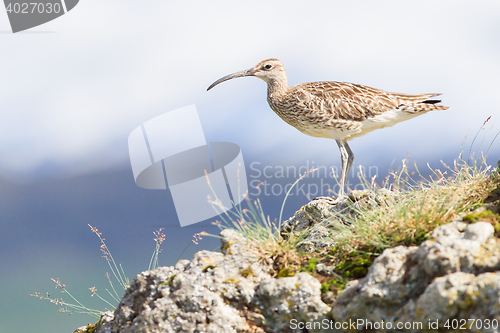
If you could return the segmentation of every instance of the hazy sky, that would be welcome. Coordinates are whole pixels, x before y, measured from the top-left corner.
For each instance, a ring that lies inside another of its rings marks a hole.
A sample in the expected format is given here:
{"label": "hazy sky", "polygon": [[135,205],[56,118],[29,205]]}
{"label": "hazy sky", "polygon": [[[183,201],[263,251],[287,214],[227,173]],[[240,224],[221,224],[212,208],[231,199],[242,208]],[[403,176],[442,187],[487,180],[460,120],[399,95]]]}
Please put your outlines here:
{"label": "hazy sky", "polygon": [[[330,80],[354,82],[391,91],[409,93],[442,92],[443,104],[453,107],[449,111],[432,113],[355,140],[352,145],[357,158],[391,150],[393,157],[441,155],[450,150],[457,150],[468,129],[475,132],[488,116],[493,115],[492,124],[498,121],[498,96],[500,85],[500,20],[500,3],[496,1],[361,1],[355,2],[329,1],[182,1],[104,1],[86,0],[60,19],[20,34],[1,34],[0,174],[5,177],[25,178],[36,173],[69,174],[86,172],[127,163],[128,156],[121,146],[132,129],[156,115],[193,103],[197,105],[207,139],[236,142],[241,145],[244,154],[263,156],[277,151],[283,164],[299,163],[315,158],[323,163],[339,164],[339,154],[332,140],[309,138],[281,121],[268,107],[265,98],[265,83],[255,78],[234,79],[206,92],[208,85],[223,75],[249,68],[261,60],[272,57],[279,58],[286,66],[290,85],[307,81]],[[10,30],[6,14],[0,11],[0,30]]]}
{"label": "hazy sky", "polygon": [[[408,156],[422,165],[429,161],[438,164],[439,158],[449,163],[459,154],[463,138],[469,133],[468,145],[487,117],[492,116],[475,147],[484,139],[482,150],[486,150],[500,127],[500,1],[478,1],[372,1],[258,1],[82,0],[73,10],[58,19],[21,33],[12,34],[6,13],[0,9],[0,278],[2,285],[0,305],[0,332],[69,332],[93,319],[58,314],[54,307],[26,296],[37,291],[54,291],[49,277],[60,278],[76,289],[75,294],[88,296],[88,287],[104,280],[105,262],[101,262],[98,241],[88,228],[88,222],[102,230],[131,277],[146,268],[153,246],[152,231],[167,225],[167,237],[159,264],[173,264],[194,233],[205,229],[207,223],[191,228],[179,228],[169,193],[143,190],[134,185],[128,157],[127,138],[131,131],[146,121],[163,113],[195,103],[207,141],[227,141],[240,145],[250,182],[267,166],[340,166],[340,154],[333,140],[308,137],[283,122],[267,105],[265,83],[255,78],[241,78],[226,82],[207,92],[206,87],[224,75],[249,68],[265,58],[280,58],[287,69],[289,84],[327,80],[352,82],[400,93],[442,93],[443,104],[451,107],[449,111],[433,112],[353,140],[350,144],[356,158],[353,165],[376,166],[385,175],[391,162]],[[261,197],[267,213],[276,218],[282,198]],[[307,199],[294,197],[286,204],[285,215],[290,216]],[[196,250],[217,248],[217,238],[184,253],[186,259]],[[500,157],[500,139],[491,147],[489,163],[495,163]]]}

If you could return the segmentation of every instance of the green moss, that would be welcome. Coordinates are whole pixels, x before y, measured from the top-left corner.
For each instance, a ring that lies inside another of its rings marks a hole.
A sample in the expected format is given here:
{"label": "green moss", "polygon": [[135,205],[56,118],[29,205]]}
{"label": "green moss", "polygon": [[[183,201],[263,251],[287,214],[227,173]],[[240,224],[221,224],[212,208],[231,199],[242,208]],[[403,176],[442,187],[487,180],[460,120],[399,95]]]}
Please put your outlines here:
{"label": "green moss", "polygon": [[368,271],[367,267],[355,267],[349,272],[347,272],[351,274],[347,275],[350,277],[351,276],[356,279],[356,278],[360,278],[366,276]]}
{"label": "green moss", "polygon": [[234,277],[230,277],[224,281],[223,282],[223,283],[228,284],[236,284],[240,282],[240,280],[236,279],[232,278]]}
{"label": "green moss", "polygon": [[287,268],[284,269],[281,269],[278,274],[277,277],[277,278],[288,277],[295,275]]}
{"label": "green moss", "polygon": [[240,275],[246,278],[249,276],[255,277],[256,276],[253,272],[250,266],[248,266],[248,268],[241,271],[240,270]]}
{"label": "green moss", "polygon": [[89,324],[86,328],[87,329],[83,332],[86,333],[94,333],[97,327],[97,326],[100,322],[100,320],[93,325]]}
{"label": "green moss", "polygon": [[412,239],[410,238],[405,240],[405,246],[418,246],[426,240],[430,238],[430,232],[426,230],[422,230],[418,232],[417,232]]}
{"label": "green moss", "polygon": [[178,274],[175,274],[171,276],[168,280],[169,281],[164,282],[159,284],[159,286],[166,286],[170,285],[170,284],[176,276]]}
{"label": "green moss", "polygon": [[338,292],[342,291],[345,286],[345,280],[339,279],[330,279],[328,282],[324,283],[321,284],[321,292],[324,293],[335,290]]}
{"label": "green moss", "polygon": [[319,262],[320,264],[320,260],[316,258],[312,258],[308,260],[307,261],[307,265],[306,263],[305,267],[300,267],[299,271],[309,273],[311,274],[315,272],[316,270],[316,266]]}
{"label": "green moss", "polygon": [[488,220],[489,223],[491,220],[495,220],[496,222],[500,221],[500,215],[494,213],[490,210],[484,210],[480,212],[474,212],[463,216],[462,220],[465,222],[473,223],[480,220]]}
{"label": "green moss", "polygon": [[358,279],[367,275],[368,269],[371,265],[373,261],[373,256],[362,252],[353,251],[339,264],[335,268],[335,272],[341,276],[346,279]]}
{"label": "green moss", "polygon": [[316,258],[312,258],[308,260],[308,265],[304,268],[308,271],[312,273],[313,272],[315,272],[317,263],[318,264],[319,262],[320,264],[320,260]]}
{"label": "green moss", "polygon": [[334,246],[336,247],[332,247],[330,250],[330,254],[333,256],[335,256],[336,252],[337,253],[342,249],[338,246]]}
{"label": "green moss", "polygon": [[213,265],[207,265],[203,270],[203,272],[207,272],[209,269],[213,269],[216,267]]}

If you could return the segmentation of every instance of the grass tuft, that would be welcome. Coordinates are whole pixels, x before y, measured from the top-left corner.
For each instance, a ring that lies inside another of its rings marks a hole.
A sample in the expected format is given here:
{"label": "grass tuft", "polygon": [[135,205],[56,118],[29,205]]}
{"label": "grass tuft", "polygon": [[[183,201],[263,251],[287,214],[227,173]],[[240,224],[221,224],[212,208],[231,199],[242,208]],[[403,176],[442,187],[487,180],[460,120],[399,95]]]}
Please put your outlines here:
{"label": "grass tuft", "polygon": [[[345,286],[348,281],[365,277],[372,262],[386,249],[402,245],[407,246],[417,246],[430,237],[434,228],[460,217],[471,223],[478,220],[490,219],[498,234],[500,234],[500,217],[497,212],[485,210],[481,213],[471,213],[491,201],[500,207],[500,173],[497,168],[493,169],[486,164],[484,155],[480,160],[469,157],[467,162],[460,156],[450,167],[444,163],[442,169],[434,169],[429,166],[430,176],[424,177],[415,164],[415,172],[410,172],[405,159],[400,169],[389,174],[380,186],[372,178],[369,182],[360,172],[360,180],[363,186],[361,198],[349,200],[342,211],[322,222],[329,226],[329,233],[323,237],[334,247],[320,249],[310,252],[301,252],[299,248],[306,238],[308,230],[280,235],[281,215],[277,223],[273,223],[264,214],[259,200],[247,201],[248,209],[237,208],[220,215],[222,222],[216,222],[222,228],[232,228],[236,230],[248,240],[248,244],[265,260],[273,260],[274,277],[280,278],[292,276],[301,271],[310,273],[322,283],[322,292],[326,295],[337,295]],[[318,273],[315,268],[320,262],[335,268],[329,273]],[[492,194],[496,194],[497,202],[492,199]]]}
{"label": "grass tuft", "polygon": [[[330,236],[342,249],[380,254],[384,249],[402,245],[408,246],[419,245],[425,240],[429,238],[431,232],[437,227],[484,205],[487,197],[497,186],[498,172],[490,172],[491,167],[486,165],[483,158],[481,162],[470,165],[461,160],[456,160],[453,166],[449,166],[443,163],[444,171],[430,168],[431,172],[430,178],[424,178],[415,166],[419,180],[414,180],[414,174],[409,172],[404,160],[402,169],[389,175],[384,187],[371,186],[368,190],[384,194],[389,190],[392,195],[381,195],[380,204],[366,210],[360,209],[353,205],[349,208],[356,210],[355,216],[348,216],[347,223],[339,223],[335,216],[330,219],[334,232]],[[361,177],[365,185],[369,183]]]}

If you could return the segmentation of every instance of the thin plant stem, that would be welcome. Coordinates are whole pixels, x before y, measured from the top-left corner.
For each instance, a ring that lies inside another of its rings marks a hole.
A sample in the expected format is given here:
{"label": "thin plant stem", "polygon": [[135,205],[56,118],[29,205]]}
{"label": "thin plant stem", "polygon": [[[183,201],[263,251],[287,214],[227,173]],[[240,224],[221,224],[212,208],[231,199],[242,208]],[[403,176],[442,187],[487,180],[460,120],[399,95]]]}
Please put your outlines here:
{"label": "thin plant stem", "polygon": [[281,228],[282,218],[282,216],[287,199],[291,191],[296,185],[299,181],[300,181],[310,173],[314,172],[314,171],[318,170],[317,167],[316,169],[312,169],[306,172],[300,177],[296,180],[287,192],[283,201],[279,217],[278,228]]}

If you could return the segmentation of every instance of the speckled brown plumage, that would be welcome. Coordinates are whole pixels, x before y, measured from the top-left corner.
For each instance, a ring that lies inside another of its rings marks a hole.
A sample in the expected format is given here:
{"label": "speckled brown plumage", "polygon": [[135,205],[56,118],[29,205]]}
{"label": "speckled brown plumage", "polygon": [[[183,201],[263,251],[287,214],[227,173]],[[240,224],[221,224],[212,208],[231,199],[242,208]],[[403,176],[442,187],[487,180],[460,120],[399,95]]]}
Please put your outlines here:
{"label": "speckled brown plumage", "polygon": [[430,99],[441,94],[421,94],[413,95],[389,92],[357,84],[331,81],[321,82],[308,82],[288,87],[286,71],[282,62],[276,59],[267,59],[248,70],[239,72],[223,77],[212,84],[208,90],[220,83],[236,77],[255,76],[265,81],[268,85],[267,100],[272,110],[287,123],[304,133],[311,136],[335,139],[341,151],[342,160],[341,187],[339,191],[339,198],[344,195],[345,178],[348,173],[354,157],[346,141],[377,129],[387,127],[433,110],[446,110],[448,107],[437,104],[441,101]]}

